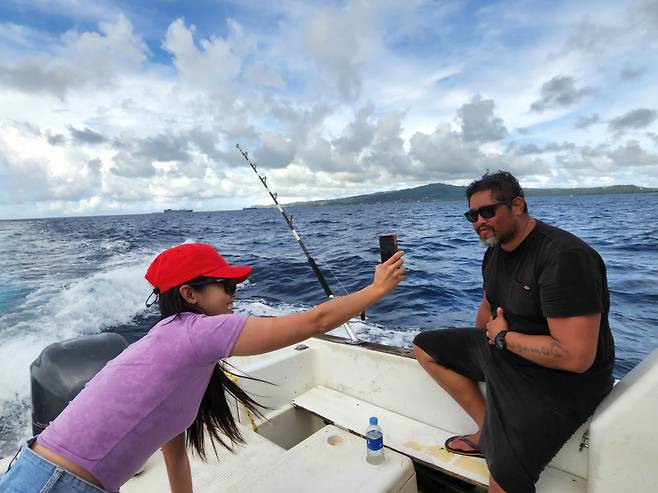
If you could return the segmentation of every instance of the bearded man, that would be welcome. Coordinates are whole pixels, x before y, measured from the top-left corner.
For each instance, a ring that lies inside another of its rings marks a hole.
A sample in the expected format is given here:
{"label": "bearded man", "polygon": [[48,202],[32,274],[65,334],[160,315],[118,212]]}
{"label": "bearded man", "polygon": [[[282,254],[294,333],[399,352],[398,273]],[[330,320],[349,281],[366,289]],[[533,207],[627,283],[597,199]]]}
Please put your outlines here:
{"label": "bearded man", "polygon": [[[488,492],[533,493],[541,471],[591,413],[613,386],[614,344],[608,321],[610,303],[604,261],[592,248],[572,234],[530,217],[521,185],[509,172],[500,171],[493,174],[488,173],[468,186],[466,192],[469,208],[465,215],[486,248],[482,266],[484,296],[475,317],[475,328],[437,330],[420,333],[414,340],[413,348],[418,362],[456,401],[479,427],[476,432],[449,438],[444,445],[447,450],[462,455],[485,457],[490,472]],[[477,382],[485,382],[486,398],[480,392]]]}

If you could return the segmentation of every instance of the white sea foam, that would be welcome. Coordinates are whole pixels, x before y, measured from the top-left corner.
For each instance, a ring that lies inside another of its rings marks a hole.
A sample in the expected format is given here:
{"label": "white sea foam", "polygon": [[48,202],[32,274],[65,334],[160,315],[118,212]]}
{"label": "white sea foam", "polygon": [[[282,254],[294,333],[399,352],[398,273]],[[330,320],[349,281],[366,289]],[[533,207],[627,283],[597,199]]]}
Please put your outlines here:
{"label": "white sea foam", "polygon": [[[387,345],[407,348],[411,346],[411,342],[415,336],[421,330],[407,327],[399,330],[384,328],[369,320],[363,321],[359,318],[353,318],[349,323],[357,338],[369,342],[374,342]],[[261,300],[247,300],[243,301],[237,300],[235,306],[236,312],[247,313],[257,316],[279,316],[302,311],[310,308],[309,306],[295,305],[284,303],[267,303]],[[329,332],[329,334],[341,337],[348,337],[347,333],[342,326]]]}
{"label": "white sea foam", "polygon": [[59,286],[51,282],[31,293],[19,308],[20,319],[13,313],[0,315],[0,398],[0,430],[3,436],[0,442],[0,457],[9,452],[14,440],[29,434],[29,374],[29,366],[46,345],[85,334],[96,333],[110,326],[129,322],[144,309],[144,301],[150,289],[143,276],[149,261],[154,257],[150,252],[129,258],[125,257],[120,262],[112,261],[91,276],[71,283]]}
{"label": "white sea foam", "polygon": [[[0,457],[10,454],[18,441],[29,435],[31,426],[30,409],[29,367],[46,345],[81,335],[97,333],[108,327],[128,323],[144,310],[144,301],[151,288],[142,277],[155,252],[144,252],[136,255],[114,257],[104,264],[100,271],[86,278],[64,285],[49,283],[30,294],[19,309],[20,317],[15,314],[4,314],[0,316],[0,401]],[[373,323],[354,318],[350,323],[357,336],[366,341],[408,347],[417,331],[385,329]],[[275,303],[252,299],[236,301],[236,311],[259,316],[279,316],[301,311],[311,307],[286,303]],[[348,337],[343,328],[339,327],[330,333],[337,336]]]}

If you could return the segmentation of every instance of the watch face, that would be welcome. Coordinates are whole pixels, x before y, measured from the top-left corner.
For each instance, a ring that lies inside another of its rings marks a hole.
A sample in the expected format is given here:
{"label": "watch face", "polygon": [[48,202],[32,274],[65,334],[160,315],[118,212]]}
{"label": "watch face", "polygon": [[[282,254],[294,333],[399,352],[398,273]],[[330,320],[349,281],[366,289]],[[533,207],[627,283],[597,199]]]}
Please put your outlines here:
{"label": "watch face", "polygon": [[506,343],[505,338],[507,331],[500,331],[496,336],[494,341],[495,343],[495,347],[500,350],[504,350],[506,347]]}

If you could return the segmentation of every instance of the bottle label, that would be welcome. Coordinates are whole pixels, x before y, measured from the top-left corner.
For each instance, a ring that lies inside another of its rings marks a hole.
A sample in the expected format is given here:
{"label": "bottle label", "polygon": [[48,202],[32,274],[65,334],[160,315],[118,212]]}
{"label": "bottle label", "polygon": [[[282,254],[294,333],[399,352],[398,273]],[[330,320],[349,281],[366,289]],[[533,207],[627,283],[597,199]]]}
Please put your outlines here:
{"label": "bottle label", "polygon": [[372,438],[366,437],[367,444],[367,448],[372,451],[380,451],[383,447],[383,436],[379,436],[378,438]]}

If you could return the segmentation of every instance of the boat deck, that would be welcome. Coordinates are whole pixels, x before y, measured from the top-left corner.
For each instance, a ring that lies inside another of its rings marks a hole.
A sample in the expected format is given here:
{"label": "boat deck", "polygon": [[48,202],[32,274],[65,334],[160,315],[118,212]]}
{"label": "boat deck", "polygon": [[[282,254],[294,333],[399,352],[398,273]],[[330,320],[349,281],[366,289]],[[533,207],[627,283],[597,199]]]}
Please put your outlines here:
{"label": "boat deck", "polygon": [[[237,372],[269,383],[238,376],[240,386],[267,408],[264,419],[258,419],[254,430],[244,408],[235,404],[235,414],[246,440],[245,444],[236,446],[234,453],[218,448],[218,458],[208,449],[208,463],[190,458],[196,492],[339,492],[484,492],[489,475],[484,460],[455,455],[445,450],[443,444],[448,436],[473,431],[474,423],[431,379],[414,360],[397,351],[365,345],[338,344],[326,339],[313,339],[304,344],[259,356],[229,359]],[[577,431],[543,472],[537,485],[537,493],[608,493],[624,491],[658,491],[658,477],[654,464],[658,451],[658,437],[653,425],[658,397],[658,350],[622,379],[600,406],[594,416]],[[138,493],[170,490],[161,453],[157,453],[144,465],[144,470],[121,488],[123,493]],[[377,416],[383,429],[387,461],[375,467],[365,461],[366,450],[363,435],[370,416]],[[0,461],[0,467],[6,468],[11,456]],[[627,446],[630,439],[638,440],[632,448]]]}

